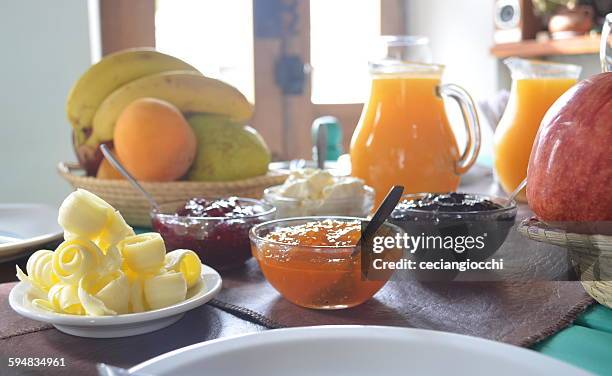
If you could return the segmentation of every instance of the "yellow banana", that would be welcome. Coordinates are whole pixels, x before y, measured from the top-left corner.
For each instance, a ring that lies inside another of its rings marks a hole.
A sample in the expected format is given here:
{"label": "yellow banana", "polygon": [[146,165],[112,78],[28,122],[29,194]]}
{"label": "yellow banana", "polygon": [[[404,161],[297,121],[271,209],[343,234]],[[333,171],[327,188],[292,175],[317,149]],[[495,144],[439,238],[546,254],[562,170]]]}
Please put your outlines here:
{"label": "yellow banana", "polygon": [[232,86],[221,81],[188,71],[174,71],[154,74],[133,81],[117,89],[103,101],[94,115],[92,133],[85,144],[96,147],[99,143],[112,140],[116,120],[126,106],[138,98],[149,97],[161,99],[171,103],[184,113],[201,112],[227,115],[233,120],[240,122],[248,120],[252,116],[253,108],[241,92]]}
{"label": "yellow banana", "polygon": [[171,70],[183,70],[197,72],[195,68],[180,59],[146,48],[139,48],[120,51],[106,56],[100,61],[89,68],[80,78],[71,89],[67,98],[66,109],[69,120],[75,129],[75,142],[78,146],[85,141],[94,115],[105,98],[115,90],[129,82],[148,75]]}

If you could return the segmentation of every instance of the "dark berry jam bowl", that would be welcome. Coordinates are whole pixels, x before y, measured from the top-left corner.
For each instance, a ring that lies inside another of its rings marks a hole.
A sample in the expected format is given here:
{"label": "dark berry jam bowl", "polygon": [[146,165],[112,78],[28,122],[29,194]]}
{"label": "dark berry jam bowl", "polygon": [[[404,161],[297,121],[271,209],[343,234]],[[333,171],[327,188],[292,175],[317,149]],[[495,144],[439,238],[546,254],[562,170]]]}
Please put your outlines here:
{"label": "dark berry jam bowl", "polygon": [[390,216],[389,221],[399,226],[410,236],[435,237],[459,239],[459,237],[481,240],[478,244],[479,248],[473,248],[467,251],[453,248],[440,247],[436,244],[428,249],[417,252],[413,255],[420,260],[435,260],[444,259],[450,261],[463,261],[467,259],[474,261],[481,261],[491,257],[503,244],[510,230],[514,225],[517,212],[516,202],[512,201],[509,205],[506,198],[467,193],[444,193],[440,194],[424,193],[404,195]]}
{"label": "dark berry jam bowl", "polygon": [[[232,202],[241,207],[253,209],[245,212],[250,214],[229,212],[222,216],[199,216],[181,215],[177,214],[185,211],[186,201],[178,201],[161,204],[159,210],[150,212],[153,230],[160,233],[164,240],[168,251],[179,249],[190,249],[197,253],[205,264],[219,270],[226,270],[241,266],[252,257],[249,236],[249,231],[253,226],[274,219],[276,209],[271,205],[263,201],[249,198],[242,198],[238,197]],[[214,202],[217,199],[209,199]]]}

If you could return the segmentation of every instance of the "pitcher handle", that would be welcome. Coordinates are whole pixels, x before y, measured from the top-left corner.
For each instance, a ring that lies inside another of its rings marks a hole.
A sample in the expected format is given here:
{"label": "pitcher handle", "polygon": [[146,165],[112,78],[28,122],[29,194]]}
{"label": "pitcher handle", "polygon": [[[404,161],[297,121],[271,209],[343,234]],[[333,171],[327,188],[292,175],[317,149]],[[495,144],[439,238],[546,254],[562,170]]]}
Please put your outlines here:
{"label": "pitcher handle", "polygon": [[612,26],[612,13],[610,13],[605,17],[604,24],[602,30],[600,46],[600,57],[602,72],[607,72],[612,71],[612,57],[609,57],[610,54],[609,51],[612,50],[612,36],[610,35]]}
{"label": "pitcher handle", "polygon": [[476,107],[472,99],[466,90],[457,85],[451,84],[444,84],[438,86],[437,90],[440,97],[444,98],[448,97],[456,101],[460,108],[462,115],[467,135],[467,140],[466,147],[460,158],[457,162],[455,168],[455,172],[460,175],[465,173],[475,162],[480,149],[481,139],[481,135],[479,121]]}

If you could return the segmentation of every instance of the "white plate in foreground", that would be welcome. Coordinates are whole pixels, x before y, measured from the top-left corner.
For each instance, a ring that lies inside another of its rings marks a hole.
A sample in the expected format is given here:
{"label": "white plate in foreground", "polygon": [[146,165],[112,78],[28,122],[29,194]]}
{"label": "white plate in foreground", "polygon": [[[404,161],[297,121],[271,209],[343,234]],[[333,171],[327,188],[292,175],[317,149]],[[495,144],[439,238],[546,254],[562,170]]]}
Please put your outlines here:
{"label": "white plate in foreground", "polygon": [[52,324],[59,330],[68,334],[82,337],[99,338],[107,338],[124,337],[142,334],[161,329],[174,323],[180,319],[185,312],[200,306],[214,298],[220,290],[222,285],[221,277],[215,270],[208,266],[202,264],[202,281],[187,291],[187,300],[171,306],[156,310],[139,313],[125,314],[113,316],[84,316],[54,313],[39,309],[32,305],[28,297],[28,285],[22,282],[18,283],[11,291],[9,297],[9,303],[13,310],[22,315],[31,319]]}
{"label": "white plate in foreground", "polygon": [[590,375],[584,371],[533,351],[501,343],[463,335],[418,329],[366,326],[321,326],[275,330],[200,343],[161,355],[132,368],[130,372],[152,375],[237,375],[246,374],[253,376],[290,375],[294,376],[309,375],[352,376],[391,375],[519,375],[523,376],[534,375]]}
{"label": "white plate in foreground", "polygon": [[5,261],[20,257],[25,251],[32,250],[33,247],[40,246],[53,241],[61,239],[63,235],[63,231],[57,222],[57,208],[48,205],[38,204],[0,204],[0,261]]}

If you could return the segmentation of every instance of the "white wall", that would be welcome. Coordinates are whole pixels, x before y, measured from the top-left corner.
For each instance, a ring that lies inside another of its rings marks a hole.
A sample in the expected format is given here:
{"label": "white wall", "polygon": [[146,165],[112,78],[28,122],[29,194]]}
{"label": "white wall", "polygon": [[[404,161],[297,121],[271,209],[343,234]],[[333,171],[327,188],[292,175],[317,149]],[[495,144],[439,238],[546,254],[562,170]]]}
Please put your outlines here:
{"label": "white wall", "polygon": [[495,93],[496,89],[496,59],[490,55],[489,50],[492,45],[493,29],[493,0],[463,0],[459,1],[439,0],[407,0],[407,29],[409,34],[425,35],[429,38],[434,62],[446,65],[444,80],[461,85],[476,98],[486,97]]}
{"label": "white wall", "polygon": [[[475,101],[486,99],[497,92],[497,63],[495,58],[490,55],[489,50],[493,42],[493,0],[406,0],[406,10],[407,30],[408,34],[421,35],[429,37],[434,62],[446,65],[443,82],[459,84],[470,93]],[[463,125],[455,107],[449,107],[449,117],[460,143],[464,142],[463,131]],[[481,156],[485,159],[490,158],[492,132],[485,123],[482,128],[484,148],[481,149]]]}
{"label": "white wall", "polygon": [[90,47],[87,0],[2,0],[0,4],[0,45],[3,52],[0,61],[0,202],[42,202],[58,205],[70,189],[68,183],[62,180],[56,172],[56,166],[59,161],[75,161],[71,145],[70,127],[65,114],[65,101],[69,88],[75,80],[90,64]]}

